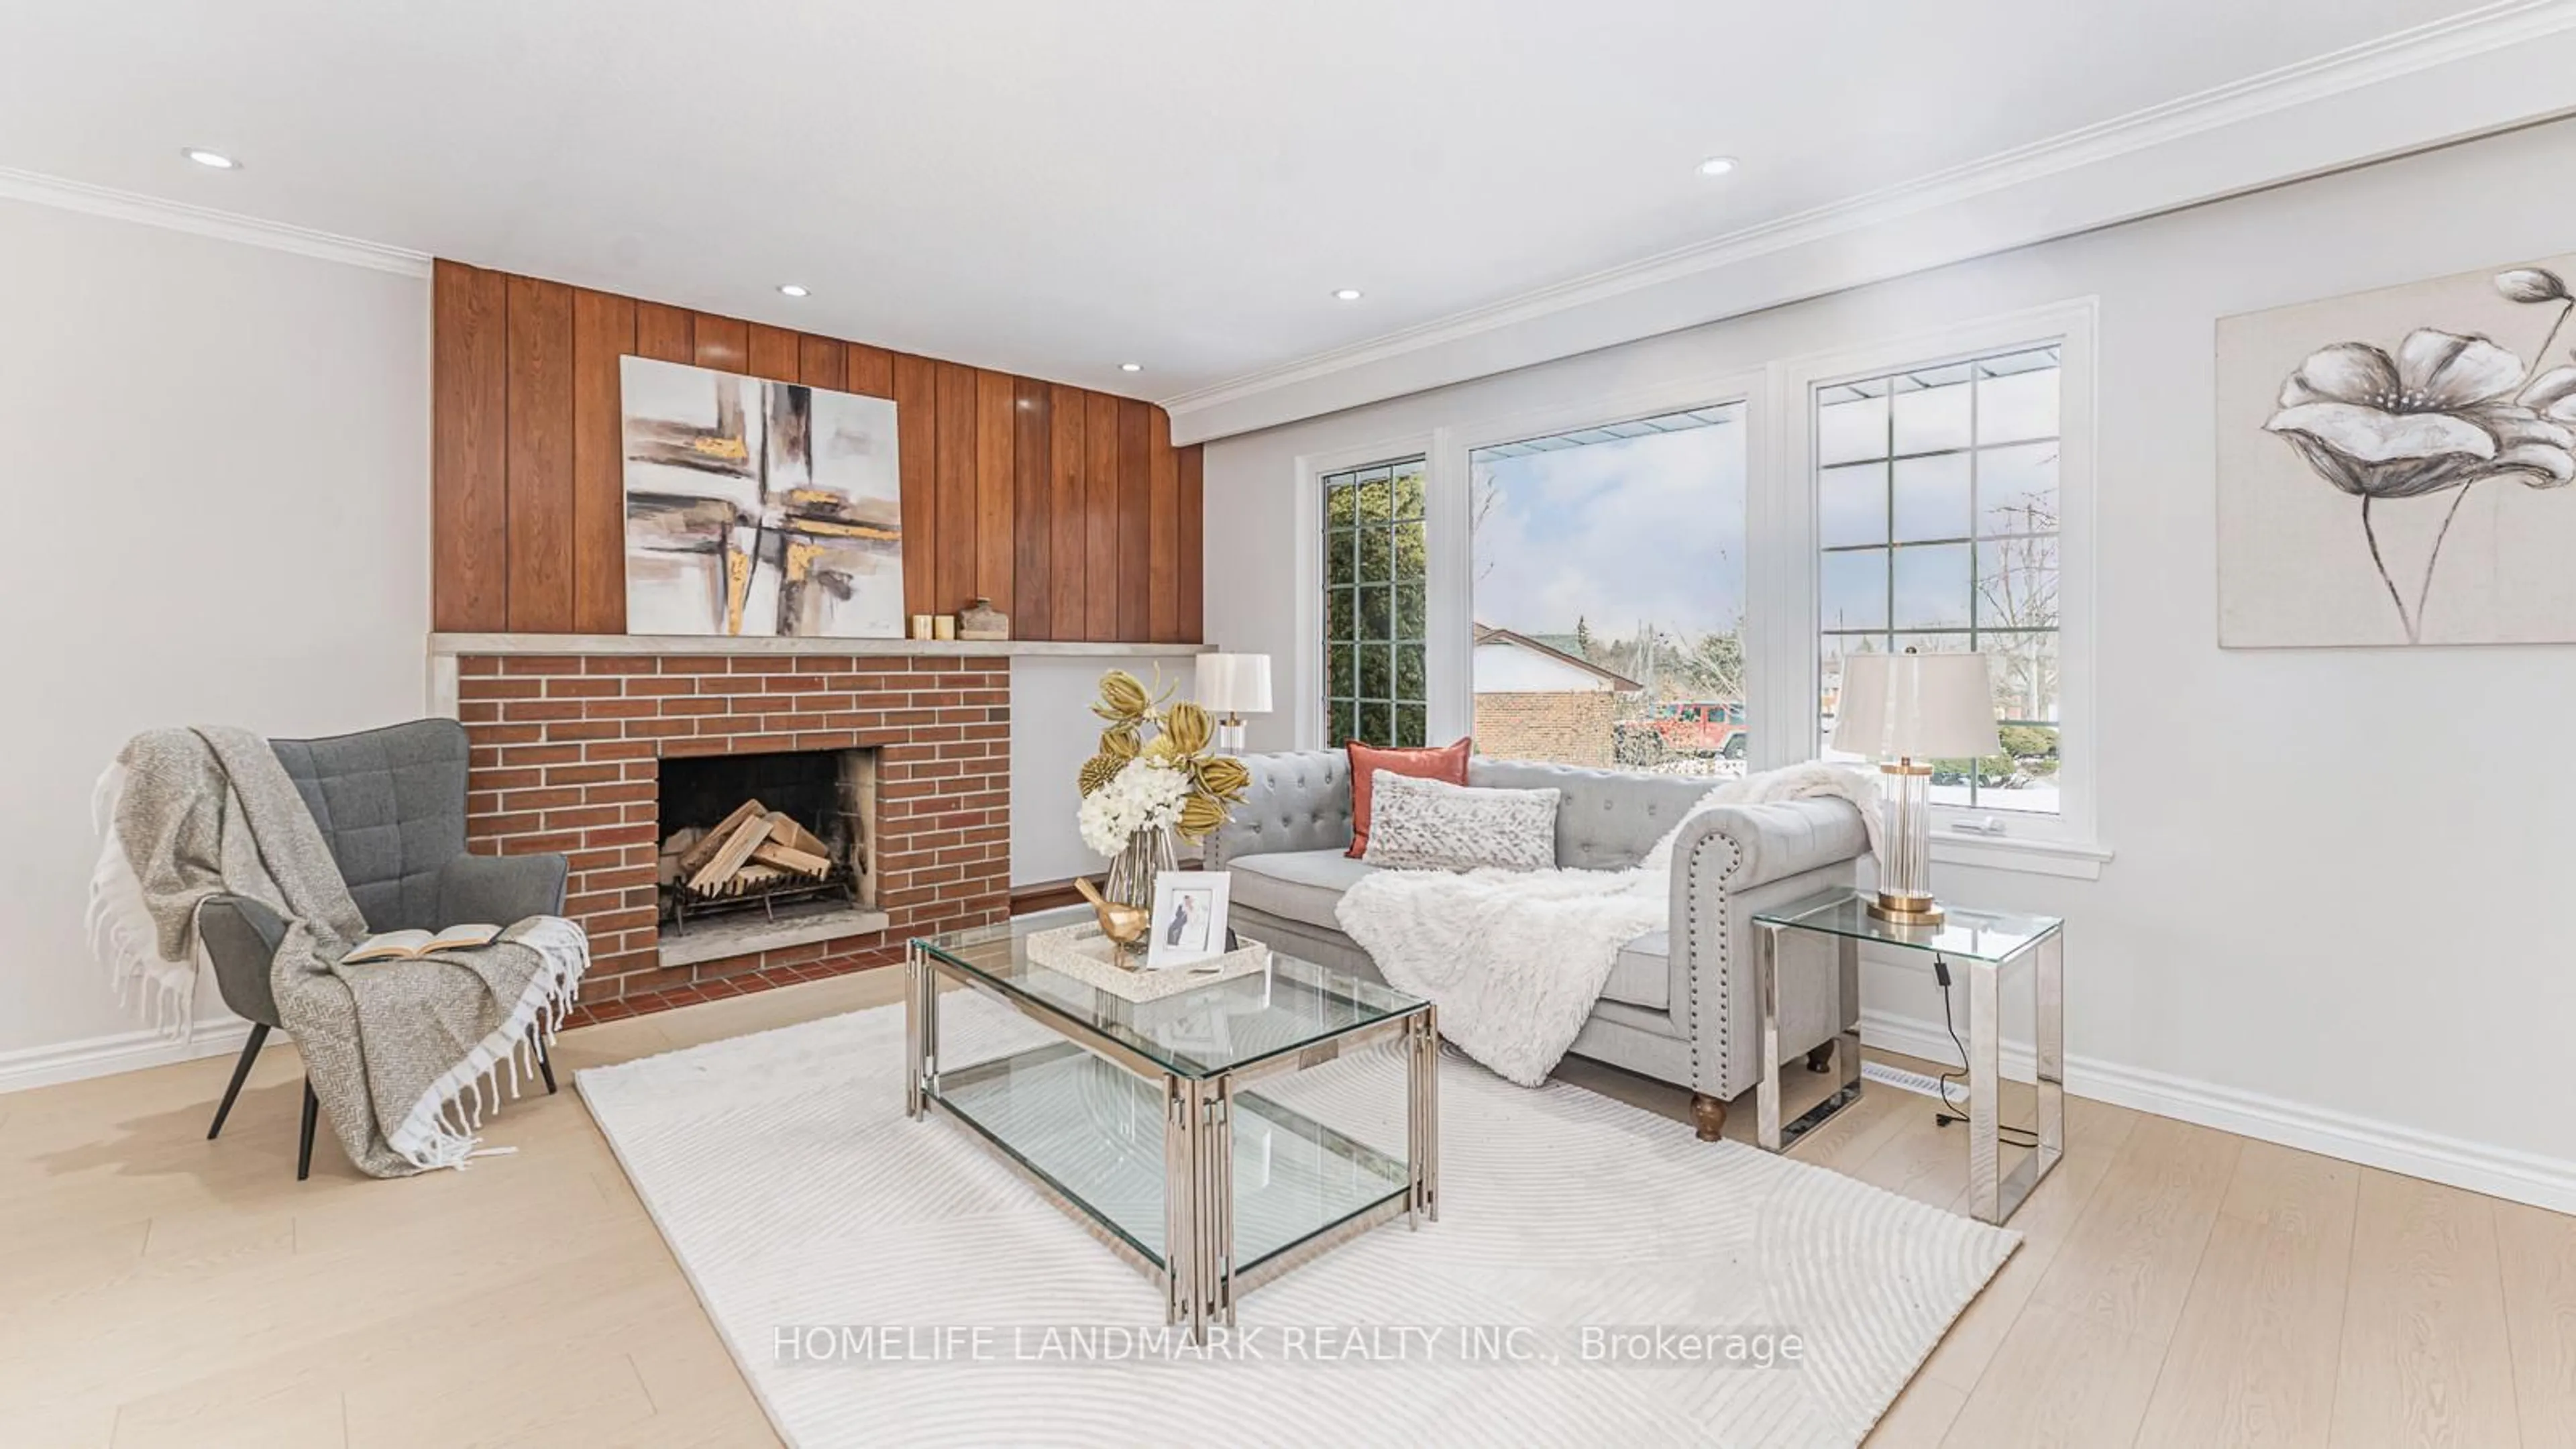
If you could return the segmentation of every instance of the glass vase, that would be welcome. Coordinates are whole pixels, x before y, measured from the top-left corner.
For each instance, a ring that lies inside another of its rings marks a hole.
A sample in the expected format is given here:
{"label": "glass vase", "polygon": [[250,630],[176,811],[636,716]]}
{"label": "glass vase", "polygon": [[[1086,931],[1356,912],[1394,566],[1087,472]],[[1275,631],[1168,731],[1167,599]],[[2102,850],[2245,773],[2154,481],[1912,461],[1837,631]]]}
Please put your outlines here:
{"label": "glass vase", "polygon": [[1144,828],[1133,833],[1118,855],[1111,860],[1104,893],[1111,902],[1150,910],[1153,903],[1154,883],[1159,872],[1176,868],[1176,849],[1173,829],[1167,826]]}

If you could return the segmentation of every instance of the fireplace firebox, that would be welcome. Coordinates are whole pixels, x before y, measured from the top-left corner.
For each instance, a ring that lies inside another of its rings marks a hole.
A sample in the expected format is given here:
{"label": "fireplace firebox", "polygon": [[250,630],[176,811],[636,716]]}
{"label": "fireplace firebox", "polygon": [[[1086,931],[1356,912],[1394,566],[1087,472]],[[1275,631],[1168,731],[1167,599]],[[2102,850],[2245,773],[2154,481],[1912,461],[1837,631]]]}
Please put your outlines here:
{"label": "fireplace firebox", "polygon": [[750,913],[773,923],[815,913],[876,908],[878,882],[875,842],[878,752],[870,748],[667,758],[662,762],[658,792],[659,825],[658,916],[666,936],[719,917]]}

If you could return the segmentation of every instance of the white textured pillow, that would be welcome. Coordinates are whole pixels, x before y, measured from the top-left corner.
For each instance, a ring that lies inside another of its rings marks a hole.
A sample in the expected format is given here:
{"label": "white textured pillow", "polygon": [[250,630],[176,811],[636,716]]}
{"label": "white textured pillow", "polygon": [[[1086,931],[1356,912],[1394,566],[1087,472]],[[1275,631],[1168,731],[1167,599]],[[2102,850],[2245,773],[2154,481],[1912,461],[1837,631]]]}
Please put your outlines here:
{"label": "white textured pillow", "polygon": [[1552,788],[1523,790],[1461,786],[1379,770],[1373,775],[1371,824],[1363,860],[1370,864],[1391,869],[1463,871],[1485,865],[1523,871],[1555,867],[1555,825],[1562,792]]}

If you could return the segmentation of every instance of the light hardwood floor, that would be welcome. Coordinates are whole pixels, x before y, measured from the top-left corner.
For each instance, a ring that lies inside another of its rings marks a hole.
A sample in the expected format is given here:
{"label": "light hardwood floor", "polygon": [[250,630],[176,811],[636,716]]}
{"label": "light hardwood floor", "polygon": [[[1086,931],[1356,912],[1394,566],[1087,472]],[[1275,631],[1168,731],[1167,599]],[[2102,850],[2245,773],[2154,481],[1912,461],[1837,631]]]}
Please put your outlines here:
{"label": "light hardwood floor", "polygon": [[[512,1105],[486,1135],[522,1152],[398,1185],[362,1181],[325,1145],[310,1183],[292,1178],[299,1070],[290,1048],[267,1053],[219,1143],[202,1136],[230,1063],[210,1060],[0,1097],[0,1444],[33,1449],[160,1446],[767,1445],[777,1441],[572,1089]],[[2069,1157],[2014,1218],[2028,1240],[1944,1340],[1870,1441],[1879,1446],[2457,1445],[2576,1449],[2576,1220],[2151,1116],[2071,1100]],[[1965,1198],[1964,1145],[1921,1097],[1881,1087],[1798,1147],[1797,1156],[1956,1211]],[[899,978],[876,972],[580,1030],[559,1044],[562,1072],[897,1000]],[[1575,1062],[1576,1080],[1677,1120],[1688,1120],[1682,1093]],[[1749,1100],[1727,1130],[1749,1130]]]}

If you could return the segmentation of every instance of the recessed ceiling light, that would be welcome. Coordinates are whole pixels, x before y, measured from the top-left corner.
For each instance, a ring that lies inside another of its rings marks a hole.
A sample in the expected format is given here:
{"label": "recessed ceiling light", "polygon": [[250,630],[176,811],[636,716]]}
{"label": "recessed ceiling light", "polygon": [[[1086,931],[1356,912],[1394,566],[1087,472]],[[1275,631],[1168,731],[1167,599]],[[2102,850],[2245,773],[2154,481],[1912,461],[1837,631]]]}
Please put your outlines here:
{"label": "recessed ceiling light", "polygon": [[1142,364],[1134,362],[1124,362],[1119,365],[1121,372],[1134,373],[1142,371]]}
{"label": "recessed ceiling light", "polygon": [[240,163],[231,157],[211,150],[187,146],[180,152],[185,158],[201,166],[218,170],[240,169]]}
{"label": "recessed ceiling light", "polygon": [[1720,177],[1731,173],[1736,169],[1738,164],[1735,158],[1727,156],[1711,156],[1701,161],[1697,168],[1699,174],[1705,177]]}
{"label": "recessed ceiling light", "polygon": [[809,295],[809,289],[802,285],[791,283],[779,284],[777,289],[781,294],[793,298],[802,298]]}
{"label": "recessed ceiling light", "polygon": [[1360,300],[1364,295],[1361,289],[1345,287],[1337,290],[1332,294],[1336,300],[1347,302]]}

